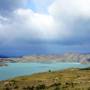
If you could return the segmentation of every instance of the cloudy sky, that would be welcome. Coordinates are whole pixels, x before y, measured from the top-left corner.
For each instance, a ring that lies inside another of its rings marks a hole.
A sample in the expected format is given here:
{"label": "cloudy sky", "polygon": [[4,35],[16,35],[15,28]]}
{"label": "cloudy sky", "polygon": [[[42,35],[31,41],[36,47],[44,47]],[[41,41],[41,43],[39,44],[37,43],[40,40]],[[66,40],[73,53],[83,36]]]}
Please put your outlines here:
{"label": "cloudy sky", "polygon": [[90,0],[0,0],[0,55],[4,55],[15,56],[19,55],[36,54],[57,54],[69,52],[73,52],[88,53],[90,52]]}

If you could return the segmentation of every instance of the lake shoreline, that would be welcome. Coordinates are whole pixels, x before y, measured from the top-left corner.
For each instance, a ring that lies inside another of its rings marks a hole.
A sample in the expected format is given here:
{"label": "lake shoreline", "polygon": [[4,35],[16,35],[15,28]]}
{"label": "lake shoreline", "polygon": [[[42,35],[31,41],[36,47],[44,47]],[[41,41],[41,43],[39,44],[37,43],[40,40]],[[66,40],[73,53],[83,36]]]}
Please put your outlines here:
{"label": "lake shoreline", "polygon": [[32,63],[34,62],[30,63],[24,63],[18,62],[20,63],[5,63],[9,66],[6,66],[0,67],[0,72],[1,76],[0,74],[0,80],[6,80],[14,77],[26,75],[31,75],[35,73],[45,72],[49,71],[53,71],[64,70],[70,68],[82,68],[89,67],[90,65],[90,64],[86,64],[74,63],[57,63],[59,62],[55,63],[43,63],[37,62],[39,63],[36,62]]}
{"label": "lake shoreline", "polygon": [[13,78],[8,80],[0,81],[0,90],[6,90],[7,87],[8,89],[9,90],[13,89],[18,90],[28,90],[29,87],[29,90],[43,90],[41,89],[46,90],[68,90],[66,89],[70,90],[74,90],[78,89],[79,90],[83,89],[85,90],[89,90],[90,86],[90,68],[78,69],[80,68],[73,69],[73,68],[71,69],[67,69],[60,71],[51,71],[40,73],[30,75],[26,76],[22,76]]}

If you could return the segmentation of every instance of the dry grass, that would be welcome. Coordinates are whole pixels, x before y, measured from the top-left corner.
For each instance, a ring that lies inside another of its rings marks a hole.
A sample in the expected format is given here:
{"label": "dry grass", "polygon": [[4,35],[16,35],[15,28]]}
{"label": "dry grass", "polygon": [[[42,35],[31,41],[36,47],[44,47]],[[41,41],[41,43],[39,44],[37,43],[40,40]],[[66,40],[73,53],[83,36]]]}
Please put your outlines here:
{"label": "dry grass", "polygon": [[29,76],[24,76],[15,78],[11,80],[3,81],[0,82],[0,90],[90,90],[90,69],[82,69],[84,70],[76,69],[69,69],[62,71],[50,72],[40,73]]}

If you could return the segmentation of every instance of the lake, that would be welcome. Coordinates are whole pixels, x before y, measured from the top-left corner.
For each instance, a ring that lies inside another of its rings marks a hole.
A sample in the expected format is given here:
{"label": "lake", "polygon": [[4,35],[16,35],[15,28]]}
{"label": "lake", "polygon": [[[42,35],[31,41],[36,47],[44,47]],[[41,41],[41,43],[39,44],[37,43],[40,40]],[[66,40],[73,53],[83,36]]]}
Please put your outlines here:
{"label": "lake", "polygon": [[51,70],[53,71],[58,70],[63,70],[69,68],[82,68],[89,67],[90,65],[90,64],[86,64],[74,63],[58,63],[54,62],[56,63],[8,63],[7,62],[8,66],[0,67],[0,80],[4,80],[12,78],[19,76],[30,75],[35,73],[44,72]]}

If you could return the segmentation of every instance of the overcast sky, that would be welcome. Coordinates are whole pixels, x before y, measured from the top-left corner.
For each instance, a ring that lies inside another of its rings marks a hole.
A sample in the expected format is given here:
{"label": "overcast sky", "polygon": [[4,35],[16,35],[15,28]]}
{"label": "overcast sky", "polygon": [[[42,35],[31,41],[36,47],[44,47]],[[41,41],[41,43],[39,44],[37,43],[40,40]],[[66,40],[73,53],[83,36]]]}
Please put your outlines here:
{"label": "overcast sky", "polygon": [[90,50],[90,0],[0,0],[0,55],[7,55],[11,56],[32,54],[56,54],[68,52],[79,52],[88,53]]}

